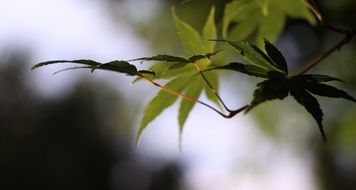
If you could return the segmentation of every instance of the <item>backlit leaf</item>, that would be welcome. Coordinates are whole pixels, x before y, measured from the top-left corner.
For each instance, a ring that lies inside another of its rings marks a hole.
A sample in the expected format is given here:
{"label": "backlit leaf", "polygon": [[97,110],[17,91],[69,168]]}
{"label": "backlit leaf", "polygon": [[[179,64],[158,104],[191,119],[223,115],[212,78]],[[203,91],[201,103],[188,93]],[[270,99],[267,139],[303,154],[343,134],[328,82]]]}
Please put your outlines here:
{"label": "backlit leaf", "polygon": [[217,31],[215,23],[215,7],[212,7],[208,17],[205,24],[203,28],[202,34],[203,46],[204,46],[203,49],[204,52],[211,52],[214,50],[216,43],[215,41],[208,41],[211,39],[216,39],[217,37]]}
{"label": "backlit leaf", "polygon": [[177,34],[184,49],[188,51],[188,52],[192,54],[196,54],[203,53],[203,43],[199,33],[191,26],[180,19],[175,13],[174,9],[172,9],[172,13],[176,28],[177,32]]}
{"label": "backlit leaf", "polygon": [[[185,92],[186,95],[196,99],[198,99],[201,93],[204,86],[204,84],[201,78],[196,76],[195,77],[191,79]],[[182,99],[182,101],[179,110],[179,114],[178,119],[180,130],[180,134],[182,133],[184,125],[187,119],[189,114],[193,108],[195,104],[195,103],[192,102],[185,99]]]}
{"label": "backlit leaf", "polygon": [[229,3],[227,3],[224,10],[223,23],[223,37],[226,38],[227,36],[228,29],[229,25],[235,16],[236,17],[247,5],[247,1],[243,0],[239,0],[241,1],[233,1]]}
{"label": "backlit leaf", "polygon": [[[208,72],[204,73],[205,76],[212,86],[214,90],[218,91],[219,89],[219,80],[218,75],[214,72]],[[216,95],[215,94],[210,88],[207,84],[204,84],[205,90],[205,94],[209,100],[210,100],[216,104],[216,105],[220,107],[220,102]]]}
{"label": "backlit leaf", "polygon": [[[158,94],[152,99],[146,107],[143,114],[140,127],[137,133],[136,143],[138,143],[141,136],[144,130],[150,122],[151,123],[158,116],[167,108],[174,104],[178,98],[178,96],[176,95],[171,94],[163,90],[160,90]],[[178,78],[174,79],[167,83],[165,87],[176,90],[176,91],[181,92],[189,81],[183,80],[187,78]]]}

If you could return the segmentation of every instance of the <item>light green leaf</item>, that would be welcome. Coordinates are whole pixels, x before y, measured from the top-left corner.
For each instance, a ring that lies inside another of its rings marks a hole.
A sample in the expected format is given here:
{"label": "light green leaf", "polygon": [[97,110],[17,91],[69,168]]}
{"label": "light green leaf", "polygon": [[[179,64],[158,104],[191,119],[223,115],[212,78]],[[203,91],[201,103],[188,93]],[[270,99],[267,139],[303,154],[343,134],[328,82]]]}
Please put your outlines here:
{"label": "light green leaf", "polygon": [[[178,98],[178,96],[177,95],[173,95],[163,90],[160,90],[158,94],[152,99],[146,107],[143,114],[143,118],[142,118],[140,127],[137,133],[136,142],[137,143],[138,143],[142,134],[144,130],[150,122],[151,122],[158,116],[167,108],[174,104]],[[188,81],[183,77],[179,77],[179,78],[174,79],[167,83],[165,87],[176,90],[177,92],[181,92],[184,88],[186,85]]]}
{"label": "light green leaf", "polygon": [[283,10],[276,8],[272,8],[271,11],[269,11],[267,15],[265,15],[260,25],[258,33],[260,33],[258,35],[267,39],[273,42],[276,40],[283,30],[285,25],[286,17],[285,12],[284,14]]}
{"label": "light green leaf", "polygon": [[238,15],[240,11],[244,9],[247,3],[243,0],[239,0],[241,1],[233,1],[229,3],[227,3],[224,10],[223,23],[223,37],[226,38],[227,36],[228,28],[230,24],[233,19],[234,18]]}
{"label": "light green leaf", "polygon": [[316,20],[313,14],[306,5],[304,1],[305,0],[282,0],[284,1],[276,0],[269,0],[272,1],[275,5],[279,5],[289,17],[299,19],[304,19],[310,23],[311,25],[315,25],[316,24]]}
{"label": "light green leaf", "polygon": [[202,49],[203,45],[203,43],[199,33],[191,26],[180,19],[175,13],[174,9],[172,9],[172,13],[176,28],[177,32],[177,34],[184,49],[188,51],[189,53],[194,54],[204,53]]}
{"label": "light green leaf", "polygon": [[[207,79],[210,83],[214,89],[218,91],[219,89],[219,79],[218,75],[214,72],[205,72],[204,74]],[[205,94],[209,100],[210,100],[216,104],[216,105],[220,107],[221,105],[219,100],[215,94],[206,83],[205,85]]]}
{"label": "light green leaf", "polygon": [[[186,95],[196,99],[198,99],[201,93],[204,86],[204,84],[201,78],[196,76],[195,77],[191,79],[187,88],[185,92]],[[180,106],[178,120],[180,128],[180,133],[182,133],[184,125],[187,119],[189,114],[193,108],[195,104],[191,101],[184,99],[183,98]]]}
{"label": "light green leaf", "polygon": [[203,48],[204,52],[211,52],[214,50],[216,43],[215,41],[208,41],[211,39],[216,39],[217,37],[217,32],[215,22],[215,7],[212,7],[202,32],[202,38],[204,47]]}

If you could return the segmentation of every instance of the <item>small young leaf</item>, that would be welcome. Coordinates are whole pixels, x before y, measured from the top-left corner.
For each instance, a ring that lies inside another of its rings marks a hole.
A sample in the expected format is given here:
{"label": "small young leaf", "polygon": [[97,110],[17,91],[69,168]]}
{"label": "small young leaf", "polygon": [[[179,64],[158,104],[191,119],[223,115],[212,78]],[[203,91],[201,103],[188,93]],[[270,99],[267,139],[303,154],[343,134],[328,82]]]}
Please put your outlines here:
{"label": "small young leaf", "polygon": [[343,82],[343,80],[333,77],[327,76],[328,75],[312,74],[303,74],[305,75],[301,75],[293,76],[292,79],[295,80],[299,80],[311,82],[323,82],[338,81]]}
{"label": "small young leaf", "polygon": [[286,73],[288,73],[287,63],[284,57],[280,51],[271,43],[266,39],[264,39],[265,47],[265,49],[269,57],[273,62],[275,66]]}
{"label": "small young leaf", "polygon": [[322,124],[323,114],[319,104],[316,98],[315,98],[302,87],[297,83],[293,82],[291,82],[290,94],[294,97],[296,101],[304,107],[313,117],[316,121],[318,125],[321,134],[324,141],[326,142],[327,140]]}
{"label": "small young leaf", "polygon": [[167,62],[184,63],[189,63],[190,61],[184,58],[170,55],[155,55],[157,56],[147,57],[143,57],[135,59],[129,60],[130,61],[162,61]]}
{"label": "small young leaf", "polygon": [[204,46],[203,49],[205,52],[210,52],[214,50],[216,43],[215,41],[207,41],[210,39],[216,39],[217,37],[217,32],[215,22],[215,7],[212,7],[208,17],[205,24],[203,28],[202,34],[203,46]]}
{"label": "small young leaf", "polygon": [[179,18],[175,13],[174,9],[172,9],[172,13],[176,28],[178,37],[179,37],[181,43],[185,50],[186,50],[192,54],[196,54],[204,52],[203,51],[202,46],[203,48],[203,43],[199,33],[191,26],[186,23]]}
{"label": "small young leaf", "polygon": [[[146,107],[143,114],[140,127],[137,133],[136,142],[137,144],[144,130],[150,122],[151,122],[158,116],[167,108],[174,104],[178,98],[178,96],[174,95],[171,94],[163,90],[160,90],[158,94],[152,99]],[[177,91],[180,92],[183,90],[186,85],[188,81],[184,80],[185,78],[180,77],[172,80],[166,84],[166,87]]]}
{"label": "small young leaf", "polygon": [[286,78],[282,78],[278,79],[269,79],[257,84],[258,88],[254,91],[254,97],[248,108],[244,112],[247,113],[252,109],[261,103],[265,102],[266,101],[277,99],[281,99],[281,100],[288,96],[289,90],[289,80]]}
{"label": "small young leaf", "polygon": [[304,81],[303,86],[307,91],[316,95],[329,97],[334,98],[343,98],[351,101],[356,102],[356,99],[351,96],[344,91],[336,88],[335,87],[320,83],[310,82],[305,82]]}

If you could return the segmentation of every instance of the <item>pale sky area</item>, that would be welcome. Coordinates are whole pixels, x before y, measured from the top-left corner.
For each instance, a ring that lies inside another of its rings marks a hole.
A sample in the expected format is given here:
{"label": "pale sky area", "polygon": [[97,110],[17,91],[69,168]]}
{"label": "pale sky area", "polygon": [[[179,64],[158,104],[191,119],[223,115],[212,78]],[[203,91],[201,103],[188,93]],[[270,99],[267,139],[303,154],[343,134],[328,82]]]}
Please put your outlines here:
{"label": "pale sky area", "polygon": [[[178,105],[171,108],[165,112],[145,131],[139,147],[135,148],[141,160],[161,159],[163,163],[173,159],[181,162],[184,168],[184,179],[183,184],[191,190],[270,190],[312,190],[316,189],[312,171],[313,163],[308,155],[300,155],[289,147],[270,140],[256,127],[252,117],[241,115],[229,120],[220,117],[210,110],[198,105],[191,114],[186,124],[183,140],[183,154],[178,151],[178,132],[177,117]],[[33,58],[32,63],[48,60],[59,59],[79,59],[83,58],[94,59],[102,62],[119,59],[128,59],[150,55],[150,50],[145,41],[134,33],[133,29],[124,21],[114,20],[105,12],[106,8],[100,1],[81,0],[0,0],[0,52],[11,46],[32,50]],[[125,89],[125,100],[141,103],[138,113],[143,113],[144,106],[158,90],[154,87],[142,82],[131,86],[132,79],[111,73],[99,72],[92,78],[88,72],[82,71],[72,71],[53,76],[53,72],[64,67],[60,66],[55,66],[29,73],[35,88],[48,97],[57,97],[71,88],[74,81],[83,76],[93,80],[97,78],[103,79],[116,86],[119,91]],[[232,94],[222,93],[228,101],[234,99]],[[235,100],[236,106],[243,105],[242,100]],[[148,96],[141,98],[133,95],[143,93]],[[289,122],[293,123],[299,122],[297,118]],[[138,126],[140,121],[136,121],[134,125]]]}

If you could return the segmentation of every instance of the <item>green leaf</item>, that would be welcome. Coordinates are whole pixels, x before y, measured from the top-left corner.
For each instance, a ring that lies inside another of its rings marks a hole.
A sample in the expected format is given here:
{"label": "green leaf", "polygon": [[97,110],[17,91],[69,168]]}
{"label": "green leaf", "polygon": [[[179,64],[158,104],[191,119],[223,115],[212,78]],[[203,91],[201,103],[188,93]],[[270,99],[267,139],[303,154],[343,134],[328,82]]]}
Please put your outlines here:
{"label": "green leaf", "polygon": [[281,99],[281,100],[288,96],[289,90],[289,80],[286,78],[282,78],[278,79],[269,79],[257,84],[258,88],[254,91],[254,97],[248,108],[244,112],[247,113],[252,109],[261,103],[265,102],[266,101],[277,99]]}
{"label": "green leaf", "polygon": [[318,125],[321,134],[324,141],[326,142],[327,140],[322,124],[323,114],[319,104],[316,98],[315,98],[309,93],[301,86],[297,83],[293,82],[291,82],[290,94],[294,97],[296,101],[304,107],[313,117],[316,121]]}
{"label": "green leaf", "polygon": [[233,39],[239,41],[244,41],[244,40],[249,38],[253,33],[256,29],[258,25],[256,22],[244,22],[240,23],[231,28],[227,37],[225,37],[223,38],[229,39]]}
{"label": "green leaf", "polygon": [[[184,127],[184,126],[189,114],[193,108],[195,104],[191,101],[184,99],[183,98],[180,106],[178,120],[180,128],[180,133],[181,135]],[[203,81],[198,77],[194,77],[190,82],[185,92],[186,95],[192,97],[196,99],[198,99],[201,93],[204,86]]]}
{"label": "green leaf", "polygon": [[[219,89],[219,78],[217,74],[213,72],[208,72],[203,74],[205,75],[205,76],[212,86],[214,90],[218,91]],[[210,88],[207,84],[204,85],[205,89],[205,94],[209,100],[210,100],[215,103],[215,105],[219,106],[219,107],[221,106],[220,101],[215,94]]]}
{"label": "green leaf", "polygon": [[316,95],[329,97],[334,98],[343,98],[351,101],[356,102],[356,99],[351,96],[344,91],[336,88],[335,87],[320,83],[310,82],[304,82],[303,85],[304,88],[309,92]]}
{"label": "green leaf", "polygon": [[232,62],[227,65],[217,67],[206,70],[206,71],[220,69],[237,71],[245,74],[257,77],[266,78],[279,78],[284,76],[283,74],[275,71],[268,70],[265,68],[260,67],[255,65],[249,64],[244,64],[236,62]]}
{"label": "green leaf", "polygon": [[[65,63],[74,63],[82,65],[87,65],[87,67],[72,67],[64,69],[61,70],[56,72],[56,73],[69,70],[82,68],[86,68],[91,69],[92,72],[97,69],[112,71],[122,73],[133,76],[133,75],[137,75],[140,73],[139,72],[135,66],[125,61],[117,61],[119,60],[109,62],[104,64],[91,60],[82,59],[78,60],[58,60],[50,61],[39,63],[35,65],[30,69],[34,70],[47,65]],[[142,71],[146,73],[154,74],[154,72],[148,71]]]}
{"label": "green leaf", "polygon": [[216,55],[222,51],[224,50],[219,50],[214,52],[202,54],[197,54],[190,57],[187,59],[191,62],[194,63],[202,59],[212,59],[210,58]]}
{"label": "green leaf", "polygon": [[273,5],[269,5],[270,9],[269,8],[268,14],[264,15],[263,16],[259,24],[258,35],[268,39],[271,41],[275,41],[281,33],[283,31],[285,24],[286,20],[286,16],[282,9],[277,8],[273,8]]}
{"label": "green leaf", "polygon": [[[174,104],[178,98],[178,96],[176,95],[171,94],[163,90],[160,90],[158,94],[152,99],[146,107],[143,114],[140,127],[137,133],[136,142],[137,144],[144,130],[150,122],[151,123],[158,116],[167,108]],[[181,92],[184,88],[186,85],[188,81],[183,79],[187,79],[186,78],[180,77],[174,79],[167,83],[165,87],[176,90],[177,92]]]}
{"label": "green leaf", "polygon": [[286,73],[288,73],[288,70],[287,63],[284,57],[280,51],[271,43],[266,39],[264,39],[265,47],[266,52],[269,57],[273,62],[275,66]]}
{"label": "green leaf", "polygon": [[191,26],[180,19],[175,13],[174,9],[172,9],[172,13],[176,28],[177,32],[177,34],[184,49],[188,51],[188,52],[192,54],[196,54],[203,53],[203,43],[199,33]]}
{"label": "green leaf", "polygon": [[231,45],[233,47],[249,62],[257,66],[262,67],[269,70],[274,70],[282,72],[284,72],[274,66],[271,62],[266,54],[265,54],[259,49],[254,45],[247,42],[242,42],[223,40],[219,40],[217,41],[222,41],[227,43]]}
{"label": "green leaf", "polygon": [[343,80],[333,77],[325,75],[315,74],[303,74],[305,75],[301,75],[293,76],[292,79],[295,80],[299,80],[311,82],[323,82],[338,81],[343,82]]}
{"label": "green leaf", "polygon": [[241,0],[239,1],[233,1],[229,3],[227,3],[224,10],[223,23],[223,37],[226,38],[227,36],[228,29],[229,25],[233,19],[235,17],[244,9],[247,4],[248,1]]}
{"label": "green leaf", "polygon": [[131,60],[128,61],[162,61],[167,62],[184,63],[189,63],[190,61],[184,58],[170,55],[155,55],[157,56],[147,57],[143,57]]}
{"label": "green leaf", "polygon": [[[249,0],[236,0],[227,4],[224,11],[222,32],[225,39],[227,36],[231,39],[246,40],[246,38],[253,35],[257,37],[262,36],[271,41],[275,41],[282,32],[288,17],[307,20],[310,24],[315,24],[316,20],[311,12],[302,0],[262,0],[264,1],[258,0],[253,1]],[[227,35],[229,28],[231,32],[231,35]],[[235,28],[239,28],[239,30],[235,30]],[[241,27],[243,26],[249,26],[247,27]],[[241,33],[238,31],[241,30]]]}
{"label": "green leaf", "polygon": [[138,72],[137,68],[133,65],[125,61],[113,61],[103,64],[101,64],[94,68],[92,69],[97,69],[104,68],[102,69],[110,68],[110,70],[118,72],[125,73],[129,75],[137,75],[138,73]]}
{"label": "green leaf", "polygon": [[45,66],[53,64],[64,63],[75,63],[84,65],[93,66],[97,66],[101,63],[95,62],[97,61],[89,60],[81,59],[79,60],[57,60],[42,62],[35,65],[30,69],[33,70],[34,70],[39,68]]}
{"label": "green leaf", "polygon": [[282,0],[284,1],[276,0],[272,0],[274,4],[276,4],[279,9],[283,9],[286,14],[287,15],[292,18],[299,19],[303,19],[307,21],[312,25],[314,25],[316,24],[316,20],[313,14],[302,0]]}
{"label": "green leaf", "polygon": [[208,17],[202,31],[203,48],[204,52],[211,52],[214,50],[216,43],[215,41],[208,41],[211,39],[216,39],[217,37],[217,32],[215,22],[215,7],[212,7]]}

